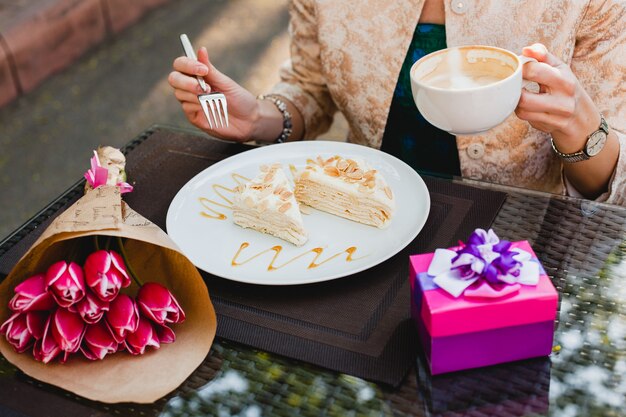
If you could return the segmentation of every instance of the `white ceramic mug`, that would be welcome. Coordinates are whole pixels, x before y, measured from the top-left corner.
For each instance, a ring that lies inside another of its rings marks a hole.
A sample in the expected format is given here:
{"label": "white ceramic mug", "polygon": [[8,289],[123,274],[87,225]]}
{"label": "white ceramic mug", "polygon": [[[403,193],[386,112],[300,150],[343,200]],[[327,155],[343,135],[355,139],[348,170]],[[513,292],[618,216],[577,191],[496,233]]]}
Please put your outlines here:
{"label": "white ceramic mug", "polygon": [[410,74],[412,93],[417,107],[425,119],[436,127],[454,134],[470,135],[486,131],[503,122],[515,109],[519,101],[522,89],[525,84],[522,78],[522,67],[527,62],[536,60],[524,56],[520,56],[501,48],[479,45],[471,45],[449,48],[434,52],[423,57],[413,64]]}

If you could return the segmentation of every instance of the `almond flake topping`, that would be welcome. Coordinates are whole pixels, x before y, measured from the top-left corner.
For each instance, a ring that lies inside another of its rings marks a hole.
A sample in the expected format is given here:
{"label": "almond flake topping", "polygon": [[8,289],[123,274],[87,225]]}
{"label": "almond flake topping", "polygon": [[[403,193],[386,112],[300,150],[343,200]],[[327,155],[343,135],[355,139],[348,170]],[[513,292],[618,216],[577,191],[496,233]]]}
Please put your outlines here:
{"label": "almond flake topping", "polygon": [[338,177],[340,176],[340,172],[339,171],[336,167],[332,166],[327,166],[324,168],[324,172],[328,175],[332,177]]}
{"label": "almond flake topping", "polygon": [[264,177],[263,181],[268,183],[272,181],[274,178],[274,171],[272,170]]}
{"label": "almond flake topping", "polygon": [[[318,167],[323,168],[323,173],[331,177],[340,178],[347,183],[352,184],[358,184],[360,192],[366,192],[371,193],[375,191],[377,183],[376,176],[378,171],[375,169],[363,169],[354,159],[345,159],[336,155],[325,160],[321,156],[317,156],[315,160],[311,159],[307,159],[307,165],[300,175],[301,180],[307,178],[309,171],[318,171]],[[393,198],[393,193],[388,186],[382,190],[391,201]]]}
{"label": "almond flake topping", "polygon": [[369,170],[363,174],[363,176],[365,179],[369,179],[371,178],[373,179],[377,171],[375,170]]}
{"label": "almond flake topping", "polygon": [[357,179],[359,180],[363,178],[363,171],[360,169],[355,169],[354,171],[346,174],[349,178],[353,179]]}

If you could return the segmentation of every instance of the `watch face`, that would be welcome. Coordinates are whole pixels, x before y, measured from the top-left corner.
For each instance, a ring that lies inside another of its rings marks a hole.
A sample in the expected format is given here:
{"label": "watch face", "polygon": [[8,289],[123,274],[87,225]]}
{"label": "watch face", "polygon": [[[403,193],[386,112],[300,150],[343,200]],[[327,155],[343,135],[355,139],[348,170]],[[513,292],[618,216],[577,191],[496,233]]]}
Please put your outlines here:
{"label": "watch face", "polygon": [[603,148],[607,138],[606,132],[599,130],[592,134],[587,142],[585,149],[585,153],[589,156],[594,156],[598,154]]}

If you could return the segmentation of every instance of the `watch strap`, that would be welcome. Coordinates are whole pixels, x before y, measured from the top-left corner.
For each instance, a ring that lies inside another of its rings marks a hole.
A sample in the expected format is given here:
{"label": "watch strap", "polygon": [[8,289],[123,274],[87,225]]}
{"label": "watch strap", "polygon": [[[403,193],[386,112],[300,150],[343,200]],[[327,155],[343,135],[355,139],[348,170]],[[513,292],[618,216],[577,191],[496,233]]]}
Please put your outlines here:
{"label": "watch strap", "polygon": [[601,131],[607,136],[609,132],[609,128],[604,116],[600,114],[601,119],[599,128],[588,136],[582,149],[576,152],[572,153],[564,153],[558,150],[556,146],[552,137],[550,138],[553,151],[565,162],[569,163],[573,163],[582,161],[590,159],[590,157],[585,151],[588,143],[592,136]]}
{"label": "watch strap", "polygon": [[573,163],[588,160],[590,157],[583,152],[583,150],[578,151],[573,153],[564,153],[559,151],[556,146],[552,137],[550,137],[551,145],[553,150],[563,161],[569,163]]}
{"label": "watch strap", "polygon": [[607,122],[602,114],[600,114],[601,118],[601,121],[600,126],[598,130],[600,130],[604,131],[604,133],[608,135],[609,133],[609,127]]}

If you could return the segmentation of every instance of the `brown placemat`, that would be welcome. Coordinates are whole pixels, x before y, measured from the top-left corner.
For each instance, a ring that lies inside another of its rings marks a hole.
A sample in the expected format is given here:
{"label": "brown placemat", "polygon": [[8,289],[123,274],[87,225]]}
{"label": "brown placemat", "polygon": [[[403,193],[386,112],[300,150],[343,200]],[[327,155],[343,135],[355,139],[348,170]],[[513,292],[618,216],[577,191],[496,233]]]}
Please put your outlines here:
{"label": "brown placemat", "polygon": [[[408,269],[408,255],[454,245],[460,239],[465,239],[476,227],[489,228],[504,200],[506,194],[452,183],[448,181],[425,178],[431,197],[431,209],[428,220],[417,238],[402,251],[382,264],[352,276],[327,282],[299,286],[269,287],[238,283],[203,273],[218,316],[217,336],[318,365],[337,371],[392,385],[398,385],[414,361],[417,353],[416,335],[410,320]],[[170,202],[181,187],[203,169],[224,158],[249,149],[245,146],[207,139],[180,131],[158,128],[129,149],[127,171],[137,190],[125,196],[127,203],[134,209],[163,228]],[[6,273],[45,225],[30,233],[0,258],[0,272]],[[76,196],[58,208],[58,213],[75,200]]]}

